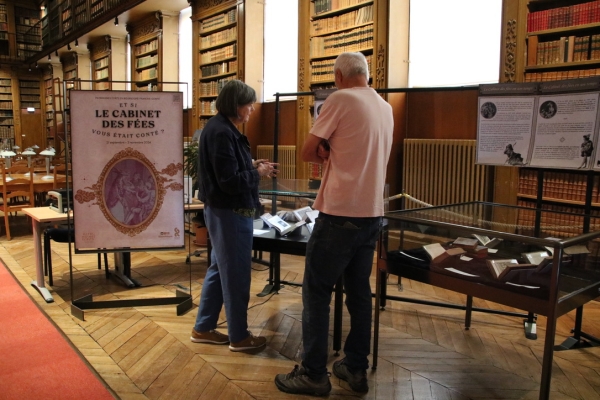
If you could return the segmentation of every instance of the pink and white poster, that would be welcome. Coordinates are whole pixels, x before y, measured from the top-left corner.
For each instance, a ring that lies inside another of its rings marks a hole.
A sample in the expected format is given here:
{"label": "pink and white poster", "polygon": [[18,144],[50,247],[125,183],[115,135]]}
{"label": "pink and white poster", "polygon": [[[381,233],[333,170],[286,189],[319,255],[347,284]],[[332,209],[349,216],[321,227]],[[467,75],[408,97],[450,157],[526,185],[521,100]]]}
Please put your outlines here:
{"label": "pink and white poster", "polygon": [[71,132],[70,136],[73,178],[73,204],[76,252],[95,249],[142,249],[184,247],[183,172],[182,93],[172,92],[70,91]]}

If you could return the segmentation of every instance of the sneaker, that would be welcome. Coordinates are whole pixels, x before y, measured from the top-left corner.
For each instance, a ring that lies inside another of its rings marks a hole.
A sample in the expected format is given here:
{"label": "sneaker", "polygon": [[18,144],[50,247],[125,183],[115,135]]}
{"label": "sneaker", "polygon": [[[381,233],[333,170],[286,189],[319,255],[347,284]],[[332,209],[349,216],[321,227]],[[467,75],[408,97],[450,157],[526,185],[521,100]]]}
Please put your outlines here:
{"label": "sneaker", "polygon": [[229,349],[234,352],[257,349],[266,345],[266,338],[261,336],[255,336],[250,332],[248,332],[249,336],[245,339],[241,341],[236,343],[232,343],[229,345]]}
{"label": "sneaker", "polygon": [[197,332],[193,328],[190,340],[195,343],[223,344],[229,343],[229,339],[228,335],[223,334],[215,330],[212,330],[204,332]]}
{"label": "sneaker", "polygon": [[366,371],[352,372],[348,367],[345,362],[345,357],[344,359],[334,362],[333,367],[333,372],[335,376],[347,382],[353,391],[362,393],[366,393],[369,389],[366,375]]}
{"label": "sneaker", "polygon": [[288,374],[278,374],[275,378],[275,383],[279,390],[292,394],[303,394],[317,396],[325,396],[329,394],[332,387],[328,375],[326,375],[319,380],[313,380],[307,375],[305,369],[296,365],[292,371]]}

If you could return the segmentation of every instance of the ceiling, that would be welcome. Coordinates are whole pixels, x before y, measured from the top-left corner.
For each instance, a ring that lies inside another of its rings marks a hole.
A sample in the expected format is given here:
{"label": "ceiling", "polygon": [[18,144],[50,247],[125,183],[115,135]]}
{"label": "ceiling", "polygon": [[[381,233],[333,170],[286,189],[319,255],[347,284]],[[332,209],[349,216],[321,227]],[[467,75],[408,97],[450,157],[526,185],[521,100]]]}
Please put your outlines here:
{"label": "ceiling", "polygon": [[[79,48],[87,50],[87,44],[94,39],[106,35],[114,37],[125,37],[127,34],[126,25],[144,18],[148,14],[155,11],[173,12],[177,13],[190,5],[187,0],[146,0],[137,6],[125,12],[118,16],[118,26],[115,26],[114,21],[110,21],[87,33],[78,38]],[[65,46],[58,50],[59,55],[68,51],[67,47]]]}

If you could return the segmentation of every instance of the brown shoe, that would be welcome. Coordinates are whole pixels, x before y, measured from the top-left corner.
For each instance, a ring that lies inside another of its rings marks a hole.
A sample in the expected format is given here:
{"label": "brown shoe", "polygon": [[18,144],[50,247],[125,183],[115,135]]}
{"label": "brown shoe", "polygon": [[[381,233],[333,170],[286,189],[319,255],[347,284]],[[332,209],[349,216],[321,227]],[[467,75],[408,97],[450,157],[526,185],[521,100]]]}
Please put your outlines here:
{"label": "brown shoe", "polygon": [[245,339],[241,341],[236,343],[232,343],[229,345],[229,349],[234,352],[257,349],[266,345],[266,338],[261,336],[253,336],[251,332],[248,332],[249,336]]}
{"label": "brown shoe", "polygon": [[193,328],[190,340],[195,343],[223,344],[229,343],[229,339],[228,335],[223,334],[215,330],[212,330],[204,332],[197,332]]}

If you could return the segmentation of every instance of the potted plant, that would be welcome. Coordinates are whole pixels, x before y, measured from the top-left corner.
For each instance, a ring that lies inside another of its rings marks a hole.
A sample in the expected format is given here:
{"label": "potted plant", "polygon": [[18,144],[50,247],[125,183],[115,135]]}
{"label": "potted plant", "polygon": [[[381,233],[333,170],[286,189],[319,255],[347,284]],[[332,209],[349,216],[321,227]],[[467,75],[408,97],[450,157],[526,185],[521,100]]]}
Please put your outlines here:
{"label": "potted plant", "polygon": [[[193,188],[197,188],[198,176],[198,154],[199,148],[197,140],[194,140],[184,148],[184,158],[183,171],[185,175],[191,177],[193,182]],[[207,242],[207,230],[203,216],[203,212],[199,212],[192,220],[195,231],[195,238],[194,243],[199,246],[206,246]],[[193,194],[196,190],[191,190]]]}

